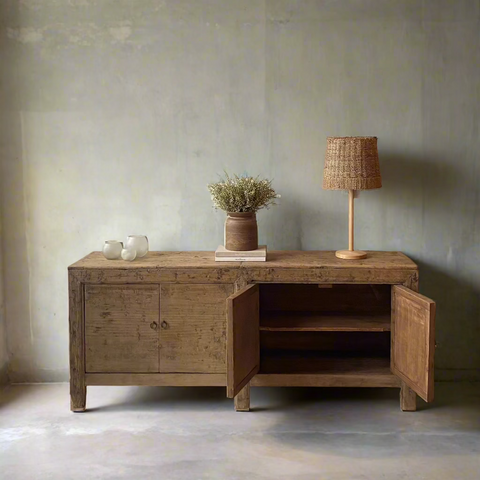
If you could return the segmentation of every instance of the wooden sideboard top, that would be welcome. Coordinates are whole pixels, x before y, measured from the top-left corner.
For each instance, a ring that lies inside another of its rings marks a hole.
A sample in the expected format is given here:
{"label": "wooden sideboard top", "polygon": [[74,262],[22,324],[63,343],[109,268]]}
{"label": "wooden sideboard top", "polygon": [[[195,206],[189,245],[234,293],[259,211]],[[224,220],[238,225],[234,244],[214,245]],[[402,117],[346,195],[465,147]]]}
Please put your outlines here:
{"label": "wooden sideboard top", "polygon": [[214,252],[210,251],[172,252],[157,252],[151,251],[144,257],[131,262],[120,260],[107,260],[101,252],[93,252],[69,267],[70,270],[79,269],[172,269],[180,268],[191,269],[226,269],[231,270],[241,267],[248,267],[254,269],[290,268],[294,269],[315,268],[341,269],[345,268],[372,269],[418,270],[417,265],[402,252],[387,252],[369,251],[367,259],[359,260],[343,260],[335,257],[335,251],[268,251],[267,262],[214,262]]}

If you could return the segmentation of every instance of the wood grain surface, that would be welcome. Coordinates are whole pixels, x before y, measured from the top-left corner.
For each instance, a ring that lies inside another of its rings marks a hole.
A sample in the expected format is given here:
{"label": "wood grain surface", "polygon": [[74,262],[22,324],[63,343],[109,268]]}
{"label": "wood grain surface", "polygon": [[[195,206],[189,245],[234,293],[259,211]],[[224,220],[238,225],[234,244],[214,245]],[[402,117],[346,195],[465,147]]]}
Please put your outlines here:
{"label": "wood grain surface", "polygon": [[161,289],[160,353],[160,373],[167,373],[226,373],[226,298],[233,293],[233,285],[223,285],[219,284],[202,285],[163,284]]}
{"label": "wood grain surface", "polygon": [[266,262],[215,262],[214,252],[149,252],[147,256],[132,262],[106,260],[101,252],[94,252],[69,267],[71,404],[74,411],[86,410],[86,385],[154,385],[227,386],[227,395],[235,398],[235,409],[248,412],[250,406],[250,386],[298,386],[401,387],[401,409],[415,410],[417,393],[429,402],[433,397],[434,303],[418,294],[418,268],[414,262],[400,252],[368,252],[367,259],[352,261],[338,259],[333,251],[271,251]]}
{"label": "wood grain surface", "polygon": [[318,331],[340,331],[344,332],[353,331],[362,331],[377,332],[390,331],[391,327],[391,318],[389,314],[373,315],[322,315],[315,312],[300,312],[288,313],[280,312],[278,313],[270,313],[261,315],[260,326],[260,331],[282,331],[286,332],[299,331],[307,331],[311,332]]}
{"label": "wood grain surface", "polygon": [[254,387],[355,387],[398,388],[401,383],[399,378],[394,375],[389,371],[386,370],[381,373],[362,372],[346,373],[339,373],[287,374],[283,373],[279,374],[258,374],[252,379],[251,384]]}
{"label": "wood grain surface", "polygon": [[393,372],[398,376],[414,391],[427,402],[432,402],[434,394],[434,364],[435,342],[434,335],[435,313],[435,303],[430,299],[402,286],[392,286],[392,335],[391,366]]}
{"label": "wood grain surface", "polygon": [[158,285],[136,285],[113,286],[103,285],[86,285],[85,290],[85,335],[86,357],[86,372],[115,372],[119,373],[146,372],[159,372],[159,367],[159,295],[160,291]]}
{"label": "wood grain surface", "polygon": [[228,298],[227,331],[227,396],[231,398],[237,395],[240,391],[258,371],[259,367],[260,348],[259,341],[259,285],[250,285],[239,291]]}
{"label": "wood grain surface", "polygon": [[120,386],[124,385],[135,386],[216,386],[222,387],[226,386],[226,374],[192,374],[188,373],[174,374],[150,373],[146,374],[138,373],[90,373],[85,376],[86,385],[97,385]]}
{"label": "wood grain surface", "polygon": [[69,274],[69,343],[70,365],[70,386],[71,408],[72,412],[81,412],[85,411],[86,405],[85,362],[85,347],[84,324],[84,285],[74,276]]}
{"label": "wood grain surface", "polygon": [[336,258],[333,251],[269,251],[267,262],[215,262],[214,252],[150,252],[143,258],[130,262],[119,260],[106,260],[101,252],[94,252],[69,267],[70,272],[76,276],[83,283],[202,283],[236,283],[240,277],[248,283],[276,282],[281,283],[337,283],[402,284],[409,286],[416,282],[418,268],[408,257],[398,252],[370,252],[367,259],[352,262]]}
{"label": "wood grain surface", "polygon": [[[411,270],[417,268],[416,264],[401,252],[382,252],[372,251],[368,252],[368,258],[354,262],[350,262],[336,258],[334,251],[268,251],[268,262],[263,262],[255,268],[305,268],[320,267],[324,268],[359,269],[400,269]],[[241,264],[248,266],[250,262],[234,262],[223,265],[215,260],[213,251],[199,251],[195,252],[148,252],[146,256],[131,262],[120,260],[107,260],[101,252],[93,252],[69,267],[71,269],[98,268],[102,269],[113,268],[129,269],[148,268],[223,268],[228,269]]]}

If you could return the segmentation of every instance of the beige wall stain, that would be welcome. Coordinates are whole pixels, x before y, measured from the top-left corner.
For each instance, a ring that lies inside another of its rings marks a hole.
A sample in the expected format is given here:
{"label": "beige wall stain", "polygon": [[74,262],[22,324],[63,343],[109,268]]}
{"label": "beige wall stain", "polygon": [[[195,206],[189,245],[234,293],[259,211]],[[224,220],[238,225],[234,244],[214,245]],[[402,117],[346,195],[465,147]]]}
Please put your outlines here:
{"label": "beige wall stain", "polygon": [[19,42],[25,44],[29,44],[41,42],[43,39],[43,31],[32,28],[7,28],[7,37],[11,39]]}
{"label": "beige wall stain", "polygon": [[114,27],[110,27],[108,30],[111,36],[117,41],[121,43],[123,43],[130,37],[132,33],[132,29],[129,23],[127,22],[126,24]]}

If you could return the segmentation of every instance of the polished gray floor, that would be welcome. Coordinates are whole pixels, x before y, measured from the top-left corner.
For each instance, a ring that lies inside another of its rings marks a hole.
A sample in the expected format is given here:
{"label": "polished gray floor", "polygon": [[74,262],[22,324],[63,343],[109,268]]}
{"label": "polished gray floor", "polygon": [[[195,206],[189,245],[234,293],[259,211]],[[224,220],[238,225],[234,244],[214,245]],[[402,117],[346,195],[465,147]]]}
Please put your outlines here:
{"label": "polished gray floor", "polygon": [[218,479],[235,480],[298,479],[302,480],[379,479],[480,479],[480,385],[439,384],[436,391],[437,399],[432,406],[419,402],[420,411],[413,413],[401,413],[396,390],[312,389],[253,389],[251,413],[234,413],[231,401],[224,398],[224,389],[182,388],[89,387],[86,414],[69,413],[68,385],[63,384],[7,387],[0,395],[0,479],[83,479],[142,479],[183,480]]}

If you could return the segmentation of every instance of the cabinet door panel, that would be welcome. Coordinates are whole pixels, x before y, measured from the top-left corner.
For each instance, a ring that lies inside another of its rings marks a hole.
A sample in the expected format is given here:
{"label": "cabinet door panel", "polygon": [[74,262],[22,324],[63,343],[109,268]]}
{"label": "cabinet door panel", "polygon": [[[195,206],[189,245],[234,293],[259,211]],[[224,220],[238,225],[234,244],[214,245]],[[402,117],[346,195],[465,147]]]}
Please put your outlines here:
{"label": "cabinet door panel", "polygon": [[162,284],[161,289],[160,358],[160,372],[165,373],[226,373],[226,299],[233,291],[233,285],[209,284]]}
{"label": "cabinet door panel", "polygon": [[403,286],[392,286],[392,333],[391,370],[422,398],[428,402],[433,401],[434,391],[434,357],[435,343],[434,336],[435,314],[435,302]]}
{"label": "cabinet door panel", "polygon": [[146,373],[159,371],[158,338],[159,316],[159,287],[155,285],[144,285],[140,286],[132,285],[85,285],[85,318],[86,372],[91,373],[101,372],[112,373]]}
{"label": "cabinet door panel", "polygon": [[227,335],[227,397],[231,398],[237,395],[244,386],[258,373],[260,365],[259,313],[259,288],[257,284],[248,286],[228,298]]}

